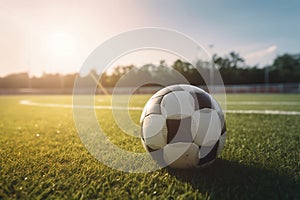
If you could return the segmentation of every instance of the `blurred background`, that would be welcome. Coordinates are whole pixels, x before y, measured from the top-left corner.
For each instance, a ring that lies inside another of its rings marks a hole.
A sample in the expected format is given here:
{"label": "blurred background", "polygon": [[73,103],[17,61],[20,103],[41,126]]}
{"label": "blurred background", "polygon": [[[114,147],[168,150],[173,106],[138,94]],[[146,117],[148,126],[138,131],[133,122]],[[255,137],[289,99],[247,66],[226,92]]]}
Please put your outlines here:
{"label": "blurred background", "polygon": [[[181,1],[177,0],[153,1],[140,1],[136,0],[114,1],[103,0],[99,1],[90,0],[86,1],[42,1],[30,0],[26,1],[8,0],[0,0],[0,20],[1,24],[0,35],[0,94],[71,94],[74,82],[81,66],[90,53],[99,45],[113,36],[133,29],[145,27],[159,27],[177,30],[193,38],[205,47],[212,54],[212,60],[216,63],[225,84],[227,92],[238,93],[238,92],[277,93],[287,92],[292,93],[300,93],[300,37],[299,12],[300,2],[295,0],[237,1],[232,0],[206,1]],[[134,72],[123,87],[133,86],[135,78],[150,77],[155,81],[163,78],[174,79],[173,69],[177,71],[185,77],[191,84],[205,87],[205,82],[196,69],[203,71],[202,76],[209,76],[210,72],[206,61],[201,60],[195,54],[196,65],[192,65],[184,60],[169,53],[145,50],[127,55],[119,59],[110,66],[97,66],[98,71],[91,69],[90,73],[101,77],[99,82],[110,91],[121,77],[130,70]],[[156,85],[146,85],[154,90],[158,89]],[[152,90],[140,90],[144,93],[153,92]],[[86,78],[91,79],[89,75],[85,74]]]}

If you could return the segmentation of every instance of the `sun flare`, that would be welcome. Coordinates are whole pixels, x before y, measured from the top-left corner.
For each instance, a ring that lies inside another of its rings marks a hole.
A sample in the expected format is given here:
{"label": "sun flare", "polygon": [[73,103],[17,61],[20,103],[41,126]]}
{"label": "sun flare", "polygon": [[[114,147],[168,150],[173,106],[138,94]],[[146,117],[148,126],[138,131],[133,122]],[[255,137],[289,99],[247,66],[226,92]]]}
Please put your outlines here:
{"label": "sun flare", "polygon": [[70,56],[75,54],[76,50],[76,42],[73,36],[70,34],[66,32],[57,32],[48,36],[47,41],[47,46],[49,53],[50,53],[55,56],[59,57]]}

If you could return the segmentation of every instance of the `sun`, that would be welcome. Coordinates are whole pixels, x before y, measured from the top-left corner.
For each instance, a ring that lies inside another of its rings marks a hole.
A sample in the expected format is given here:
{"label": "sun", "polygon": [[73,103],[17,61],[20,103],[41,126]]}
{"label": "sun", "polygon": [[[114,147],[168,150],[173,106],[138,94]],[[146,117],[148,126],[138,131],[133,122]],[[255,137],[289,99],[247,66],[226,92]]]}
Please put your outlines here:
{"label": "sun", "polygon": [[59,57],[63,57],[70,56],[74,55],[76,51],[76,42],[74,38],[70,33],[64,32],[57,32],[50,34],[47,39],[47,48],[49,52],[50,53],[55,56]]}

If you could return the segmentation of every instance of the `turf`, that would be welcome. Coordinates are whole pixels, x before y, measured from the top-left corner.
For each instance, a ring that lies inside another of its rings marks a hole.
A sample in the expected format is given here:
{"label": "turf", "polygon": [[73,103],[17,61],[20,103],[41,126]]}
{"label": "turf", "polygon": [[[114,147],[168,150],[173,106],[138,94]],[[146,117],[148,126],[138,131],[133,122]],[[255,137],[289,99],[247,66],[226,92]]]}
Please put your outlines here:
{"label": "turf", "polygon": [[[70,104],[73,99],[69,96],[0,96],[0,199],[114,199],[259,199],[300,199],[300,116],[241,114],[227,114],[227,142],[219,158],[213,165],[205,169],[183,170],[177,170],[166,168],[148,173],[130,173],[114,170],[102,164],[89,153],[81,141],[74,126],[72,108],[40,107],[20,105],[19,101],[23,99],[44,103]],[[107,135],[113,143],[127,150],[138,152],[144,151],[140,140],[124,134],[115,123],[110,110],[96,110],[97,117]],[[227,95],[228,101],[249,101],[300,102],[300,95],[254,95]],[[253,109],[290,110],[300,111],[299,105],[231,105],[227,109]],[[149,96],[133,96],[130,102],[131,106],[143,106]],[[96,105],[110,105],[110,97],[97,96]],[[141,111],[131,111],[131,116],[137,125]]]}

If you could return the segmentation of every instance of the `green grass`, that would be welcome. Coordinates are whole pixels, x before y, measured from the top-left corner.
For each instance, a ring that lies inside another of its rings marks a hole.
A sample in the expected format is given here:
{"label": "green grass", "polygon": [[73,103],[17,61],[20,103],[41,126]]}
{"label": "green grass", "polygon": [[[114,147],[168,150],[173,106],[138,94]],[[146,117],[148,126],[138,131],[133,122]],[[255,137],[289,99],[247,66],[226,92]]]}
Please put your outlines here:
{"label": "green grass", "polygon": [[[68,108],[51,108],[20,105],[19,101],[23,99],[46,103],[60,103],[69,104],[73,101],[70,96],[0,96],[0,199],[41,199],[45,198],[56,199],[134,199],[138,198],[143,199],[300,199],[300,116],[237,114],[227,114],[227,141],[219,159],[211,166],[205,169],[184,170],[164,169],[148,173],[130,173],[117,171],[103,165],[88,152],[81,142],[74,125],[72,109]],[[97,117],[111,141],[122,148],[133,151],[140,152],[144,151],[140,140],[124,134],[113,121],[113,117],[110,110],[97,110]],[[287,101],[300,102],[300,95],[227,95],[228,101]],[[228,109],[253,109],[290,110],[300,111],[299,105],[228,105]],[[143,106],[149,96],[135,96],[130,100],[130,105]],[[110,98],[98,96],[101,101],[95,103],[101,105],[110,105]],[[137,125],[141,111],[132,111],[131,116]]]}

